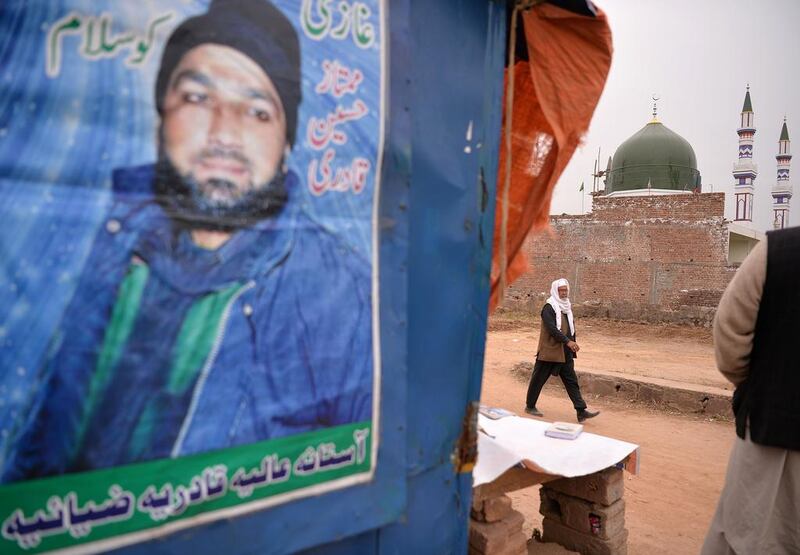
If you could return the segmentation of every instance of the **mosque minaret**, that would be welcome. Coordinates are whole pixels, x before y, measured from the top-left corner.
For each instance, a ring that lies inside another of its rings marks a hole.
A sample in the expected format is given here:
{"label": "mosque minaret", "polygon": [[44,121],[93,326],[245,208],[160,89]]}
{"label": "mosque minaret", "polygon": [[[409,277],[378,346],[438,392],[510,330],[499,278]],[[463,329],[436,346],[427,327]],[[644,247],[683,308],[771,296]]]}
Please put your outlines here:
{"label": "mosque minaret", "polygon": [[774,229],[782,229],[788,226],[789,222],[789,212],[790,202],[792,195],[792,188],[789,177],[790,169],[790,163],[792,156],[790,152],[790,141],[786,121],[785,117],[783,124],[778,144],[778,154],[776,155],[777,165],[777,178],[776,185],[772,188],[773,205]]}
{"label": "mosque minaret", "polygon": [[739,138],[738,160],[734,165],[733,173],[734,181],[734,193],[735,221],[752,223],[753,213],[754,184],[757,174],[757,166],[753,162],[753,148],[754,136],[756,131],[754,123],[754,115],[748,84],[740,119],[740,125],[737,131]]}

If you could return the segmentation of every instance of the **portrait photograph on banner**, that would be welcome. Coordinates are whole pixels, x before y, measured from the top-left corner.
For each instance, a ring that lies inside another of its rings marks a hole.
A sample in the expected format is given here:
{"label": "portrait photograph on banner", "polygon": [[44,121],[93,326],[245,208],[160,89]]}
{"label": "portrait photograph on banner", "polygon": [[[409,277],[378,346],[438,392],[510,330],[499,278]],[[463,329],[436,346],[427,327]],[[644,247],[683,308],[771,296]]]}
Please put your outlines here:
{"label": "portrait photograph on banner", "polygon": [[384,0],[157,0],[143,3],[108,0],[9,0],[0,11],[0,240],[0,553],[41,553],[79,548],[86,553],[106,551],[189,527],[372,481],[378,464],[381,376],[378,212],[385,128],[386,36]]}

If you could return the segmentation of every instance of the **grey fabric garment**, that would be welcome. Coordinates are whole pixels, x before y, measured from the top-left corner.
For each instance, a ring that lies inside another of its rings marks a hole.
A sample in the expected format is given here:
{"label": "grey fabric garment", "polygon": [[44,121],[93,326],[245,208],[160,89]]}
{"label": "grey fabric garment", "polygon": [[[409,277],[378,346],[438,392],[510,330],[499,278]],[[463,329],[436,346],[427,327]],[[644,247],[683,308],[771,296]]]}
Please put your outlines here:
{"label": "grey fabric garment", "polygon": [[750,555],[784,555],[800,553],[800,452],[778,448],[761,446],[750,441],[748,432],[746,440],[736,439],[729,462],[724,489],[700,555]]}

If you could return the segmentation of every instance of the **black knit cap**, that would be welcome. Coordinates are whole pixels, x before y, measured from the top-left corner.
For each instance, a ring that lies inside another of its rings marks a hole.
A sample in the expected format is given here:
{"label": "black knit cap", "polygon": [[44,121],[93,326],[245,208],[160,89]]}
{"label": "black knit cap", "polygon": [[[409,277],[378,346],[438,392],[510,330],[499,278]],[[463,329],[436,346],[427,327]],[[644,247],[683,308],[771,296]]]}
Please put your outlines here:
{"label": "black knit cap", "polygon": [[294,143],[296,132],[298,106],[301,100],[301,66],[299,41],[296,31],[287,17],[267,0],[213,0],[207,13],[187,19],[173,31],[165,46],[155,88],[155,100],[158,113],[163,114],[163,102],[171,75],[185,54],[195,47],[205,44],[216,44],[230,47],[244,54],[260,66],[273,82],[279,94],[285,114],[287,139],[290,144]]}

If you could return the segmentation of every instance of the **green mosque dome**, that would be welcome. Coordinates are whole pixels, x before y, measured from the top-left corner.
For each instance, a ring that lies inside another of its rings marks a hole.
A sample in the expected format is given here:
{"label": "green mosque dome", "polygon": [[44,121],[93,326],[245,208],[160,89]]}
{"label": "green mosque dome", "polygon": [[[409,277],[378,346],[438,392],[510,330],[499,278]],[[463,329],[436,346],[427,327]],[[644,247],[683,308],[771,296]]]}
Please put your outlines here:
{"label": "green mosque dome", "polygon": [[624,194],[628,191],[654,189],[684,191],[700,190],[701,184],[701,177],[697,167],[696,156],[690,143],[655,119],[621,144],[614,154],[605,184],[605,194],[617,193]]}

